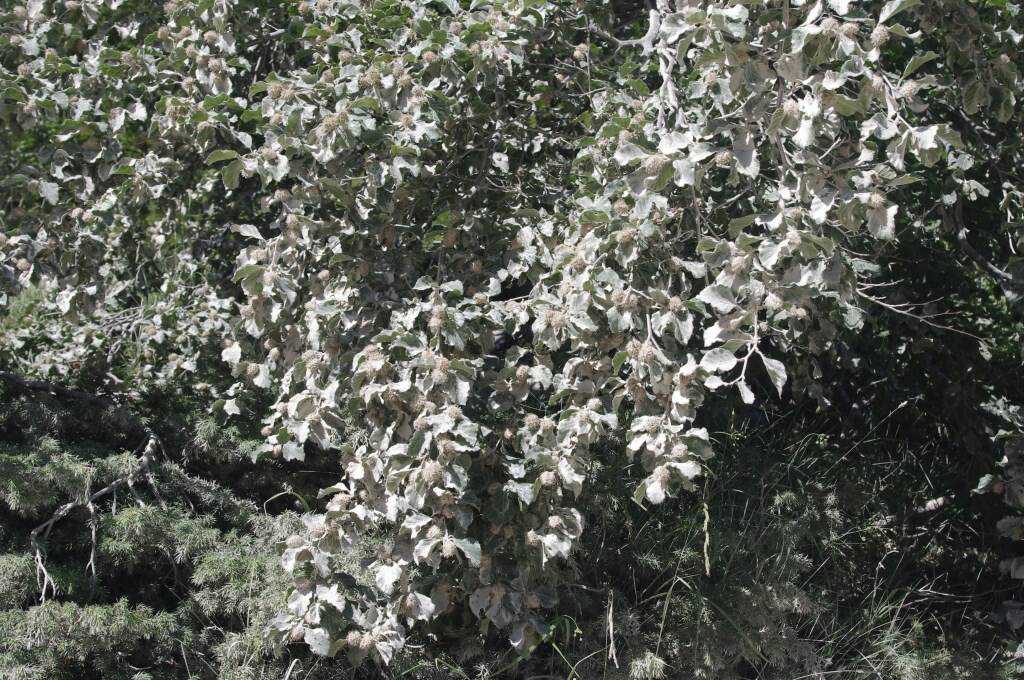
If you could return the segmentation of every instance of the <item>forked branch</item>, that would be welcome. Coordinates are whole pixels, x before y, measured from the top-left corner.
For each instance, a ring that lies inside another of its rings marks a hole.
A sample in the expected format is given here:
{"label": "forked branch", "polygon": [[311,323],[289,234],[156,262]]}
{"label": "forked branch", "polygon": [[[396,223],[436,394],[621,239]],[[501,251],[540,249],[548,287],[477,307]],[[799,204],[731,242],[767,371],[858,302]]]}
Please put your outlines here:
{"label": "forked branch", "polygon": [[[45,602],[48,592],[56,596],[57,588],[45,565],[46,552],[43,543],[58,522],[78,508],[85,508],[90,514],[92,545],[89,562],[86,569],[95,578],[95,557],[96,529],[95,504],[124,486],[130,487],[140,506],[145,504],[135,488],[135,482],[141,481],[146,483],[162,508],[166,510],[166,505],[157,487],[150,468],[161,448],[160,439],[150,427],[135,417],[139,428],[143,431],[145,438],[136,448],[137,467],[131,472],[112,481],[102,488],[92,493],[87,489],[81,498],[63,504],[44,522],[34,528],[30,533],[30,541],[40,589],[40,601]],[[106,397],[44,381],[30,380],[13,373],[0,371],[0,380],[20,392],[42,392],[60,398],[77,400],[105,408],[116,407],[121,405]]]}

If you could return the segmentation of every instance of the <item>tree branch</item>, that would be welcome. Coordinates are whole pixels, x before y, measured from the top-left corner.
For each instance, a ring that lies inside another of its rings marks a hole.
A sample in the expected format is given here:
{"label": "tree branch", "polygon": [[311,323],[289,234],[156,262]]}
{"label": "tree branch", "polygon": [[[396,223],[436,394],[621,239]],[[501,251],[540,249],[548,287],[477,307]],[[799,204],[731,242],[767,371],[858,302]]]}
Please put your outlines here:
{"label": "tree branch", "polygon": [[[138,480],[146,483],[156,498],[161,508],[166,510],[167,506],[158,489],[152,473],[151,466],[162,446],[156,432],[129,410],[128,412],[146,437],[135,449],[137,468],[130,473],[116,479],[94,493],[86,492],[81,499],[70,501],[62,505],[44,522],[35,527],[29,534],[41,594],[40,601],[45,602],[48,590],[54,597],[57,593],[57,587],[45,566],[46,551],[42,543],[49,535],[56,524],[77,508],[85,508],[90,514],[92,545],[86,570],[94,582],[96,574],[96,516],[95,503],[125,486],[131,490],[140,506],[146,505],[134,485]],[[9,385],[22,392],[42,392],[55,397],[81,401],[104,408],[124,408],[111,398],[45,381],[31,380],[7,371],[0,371],[0,381]]]}
{"label": "tree branch", "polygon": [[[36,527],[30,532],[30,536],[41,594],[40,602],[45,602],[48,588],[55,597],[57,593],[56,585],[45,568],[45,550],[40,540],[48,537],[54,526],[76,508],[85,507],[91,513],[91,521],[95,523],[95,503],[125,485],[131,487],[135,480],[141,477],[147,481],[157,497],[162,508],[166,507],[148,471],[150,465],[160,448],[159,440],[151,429],[146,427],[147,439],[136,448],[138,459],[138,469],[111,482],[101,489],[82,500],[68,502],[58,508],[49,519]],[[95,579],[95,528],[93,528],[93,547],[87,568]]]}
{"label": "tree branch", "polygon": [[890,303],[882,299],[866,294],[862,288],[858,287],[855,291],[857,295],[886,309],[897,314],[902,315],[934,328],[959,334],[971,338],[980,342],[984,342],[984,339],[969,332],[958,329],[954,327],[934,322],[929,317],[911,312],[899,305]]}
{"label": "tree branch", "polygon": [[26,379],[16,374],[5,371],[0,371],[0,382],[4,382],[23,391],[45,392],[53,396],[86,401],[97,405],[110,406],[118,405],[114,401],[106,397],[44,381]]}

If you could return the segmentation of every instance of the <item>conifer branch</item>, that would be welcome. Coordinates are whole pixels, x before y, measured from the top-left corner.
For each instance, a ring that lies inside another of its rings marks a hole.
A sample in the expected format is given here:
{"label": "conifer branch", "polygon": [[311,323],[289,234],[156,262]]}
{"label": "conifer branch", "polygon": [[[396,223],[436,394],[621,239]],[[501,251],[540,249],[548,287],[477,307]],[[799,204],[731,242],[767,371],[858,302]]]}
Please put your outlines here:
{"label": "conifer branch", "polygon": [[[160,448],[159,440],[156,435],[150,428],[146,427],[147,439],[135,449],[138,457],[138,469],[129,474],[116,479],[83,500],[71,501],[60,506],[49,519],[34,528],[30,533],[30,538],[40,591],[40,602],[45,602],[48,588],[55,597],[57,593],[56,585],[45,567],[45,549],[40,540],[48,537],[56,523],[78,508],[85,507],[94,515],[94,504],[122,486],[128,486],[134,491],[133,483],[140,477],[146,480],[157,497],[162,508],[167,509],[149,474],[149,467]],[[87,566],[95,576],[95,546]]]}
{"label": "conifer branch", "polygon": [[[147,484],[162,509],[166,510],[167,506],[159,491],[152,473],[151,466],[161,448],[160,441],[156,433],[137,416],[129,411],[130,415],[145,435],[145,439],[134,449],[138,464],[135,470],[114,480],[94,493],[61,505],[48,519],[30,532],[30,539],[40,592],[40,601],[45,602],[48,590],[55,597],[57,588],[45,565],[45,549],[41,541],[47,538],[56,524],[76,509],[85,508],[89,511],[92,528],[92,547],[86,569],[95,580],[95,547],[96,543],[95,522],[95,503],[125,486],[131,490],[140,506],[146,505],[134,484],[141,480]],[[104,408],[117,408],[122,406],[111,398],[45,381],[31,380],[10,372],[0,371],[0,382],[4,382],[22,392],[43,392],[55,397],[81,401]]]}
{"label": "conifer branch", "polygon": [[0,371],[0,381],[5,383],[21,391],[44,392],[52,396],[85,401],[106,407],[115,405],[113,401],[106,397],[88,392],[67,387],[47,381],[31,380],[7,371]]}

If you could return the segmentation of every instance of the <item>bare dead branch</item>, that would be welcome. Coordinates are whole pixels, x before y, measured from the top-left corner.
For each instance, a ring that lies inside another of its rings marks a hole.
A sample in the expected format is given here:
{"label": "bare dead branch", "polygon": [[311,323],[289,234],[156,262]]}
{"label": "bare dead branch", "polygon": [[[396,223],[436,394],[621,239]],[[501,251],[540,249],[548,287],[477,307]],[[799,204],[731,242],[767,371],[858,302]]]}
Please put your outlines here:
{"label": "bare dead branch", "polygon": [[968,241],[965,228],[957,231],[957,240],[960,247],[975,263],[980,268],[1000,280],[1006,282],[1012,281],[1013,277],[1008,273],[999,268],[994,264],[979,253]]}
{"label": "bare dead branch", "polygon": [[95,506],[90,500],[85,506],[89,513],[90,517],[89,521],[90,533],[90,554],[89,559],[86,565],[86,572],[89,576],[90,582],[90,596],[95,595],[97,578],[96,565],[97,537],[97,515]]}
{"label": "bare dead branch", "polygon": [[908,310],[911,306],[890,303],[882,299],[869,295],[859,288],[855,291],[857,295],[892,312],[902,315],[934,328],[959,334],[983,342],[985,341],[978,336],[959,329],[932,321],[930,316],[921,315]]}

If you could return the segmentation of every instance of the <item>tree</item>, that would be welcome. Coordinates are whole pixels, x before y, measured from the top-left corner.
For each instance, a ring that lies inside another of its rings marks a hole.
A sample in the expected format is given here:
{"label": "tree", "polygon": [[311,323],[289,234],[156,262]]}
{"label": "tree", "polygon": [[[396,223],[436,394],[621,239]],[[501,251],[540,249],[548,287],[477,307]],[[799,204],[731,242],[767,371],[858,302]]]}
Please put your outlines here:
{"label": "tree", "polygon": [[[337,456],[343,472],[283,548],[282,565],[296,577],[286,610],[273,621],[280,644],[300,636],[315,653],[391,661],[410,630],[499,632],[521,653],[554,634],[547,615],[578,576],[568,566],[584,535],[598,471],[610,469],[630,483],[609,496],[651,508],[700,491],[717,449],[715,428],[808,396],[822,409],[857,405],[874,425],[888,417],[865,375],[896,353],[926,346],[943,370],[913,361],[895,367],[908,400],[926,399],[930,382],[956,362],[1004,367],[1019,347],[1021,211],[1018,91],[1022,21],[1013,3],[820,0],[816,2],[658,2],[652,7],[518,0],[491,4],[386,0],[279,3],[169,0],[164,7],[86,0],[18,5],[6,15],[1,46],[5,154],[3,268],[10,302],[0,359],[18,373],[140,399],[149,389],[188,385],[222,418],[261,422],[258,456],[297,460],[321,451]],[[967,420],[1019,399],[1019,389],[988,368],[984,380],[961,401]],[[388,538],[373,560],[374,589],[354,587],[335,563],[367,535]],[[849,395],[842,381],[850,375],[864,394]],[[197,379],[227,367],[232,379]],[[955,356],[934,346],[956,342]]]}

